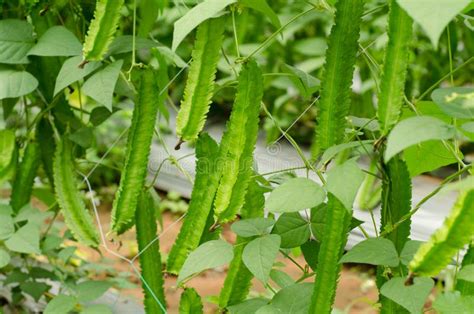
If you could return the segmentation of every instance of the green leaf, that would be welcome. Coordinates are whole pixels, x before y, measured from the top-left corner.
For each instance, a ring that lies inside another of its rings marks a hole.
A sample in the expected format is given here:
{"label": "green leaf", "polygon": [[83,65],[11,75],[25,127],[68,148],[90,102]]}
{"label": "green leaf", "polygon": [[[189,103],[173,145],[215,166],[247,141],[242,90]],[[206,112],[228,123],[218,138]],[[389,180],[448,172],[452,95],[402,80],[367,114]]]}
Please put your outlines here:
{"label": "green leaf", "polygon": [[472,265],[467,265],[462,267],[458,274],[457,279],[466,280],[464,281],[474,282],[474,264],[470,264]]}
{"label": "green leaf", "polygon": [[4,240],[7,239],[14,233],[15,229],[13,220],[10,214],[6,213],[0,212],[0,240]]}
{"label": "green leaf", "polygon": [[179,285],[184,280],[189,277],[204,270],[221,266],[230,262],[233,257],[233,246],[222,240],[212,240],[201,245],[188,256],[179,274],[177,282]]}
{"label": "green leaf", "polygon": [[71,296],[60,294],[53,298],[48,304],[45,309],[44,314],[60,314],[69,313],[75,307],[76,303],[76,299],[72,296]]}
{"label": "green leaf", "polygon": [[[404,157],[411,177],[417,176],[417,175],[435,170],[443,166],[449,165],[458,162],[453,153],[454,147],[452,151],[442,143],[444,142],[437,140],[431,140],[406,148],[403,155]],[[446,145],[452,146],[452,143],[446,143]],[[462,159],[462,152],[459,157]]]}
{"label": "green leaf", "polygon": [[408,310],[412,313],[420,313],[422,310],[426,300],[435,284],[431,278],[421,277],[414,278],[414,284],[409,286],[404,285],[406,278],[398,277],[390,280],[383,285],[380,290],[381,294],[399,304]]}
{"label": "green leaf", "polygon": [[79,145],[84,148],[88,148],[92,145],[94,137],[93,128],[87,127],[83,127],[68,136],[69,139],[73,142]]}
{"label": "green leaf", "polygon": [[295,41],[293,47],[294,51],[301,54],[305,56],[324,56],[327,49],[327,43],[325,38],[317,37],[306,38]]}
{"label": "green leaf", "polygon": [[140,19],[138,31],[138,36],[143,37],[148,37],[149,33],[153,30],[153,28],[158,17],[162,12],[168,4],[168,0],[144,0],[139,2],[139,9]]}
{"label": "green leaf", "polygon": [[4,67],[0,67],[0,99],[9,98],[19,97],[30,93],[36,89],[38,85],[38,81],[33,75],[28,72],[24,71],[19,71],[11,69]]}
{"label": "green leaf", "polygon": [[268,4],[266,0],[238,0],[239,4],[250,8],[260,12],[267,16],[273,25],[277,29],[281,27],[281,24],[279,19],[277,15],[274,11]]}
{"label": "green leaf", "polygon": [[21,253],[25,253],[29,254],[31,253],[36,254],[40,254],[39,242],[40,240],[40,230],[38,225],[29,221],[25,226],[22,227],[13,234],[9,239],[5,241],[5,245],[9,250]]}
{"label": "green leaf", "polygon": [[474,296],[463,296],[457,291],[449,291],[439,295],[436,299],[433,304],[433,308],[440,314],[454,314],[452,313],[467,314],[472,313],[472,309],[474,308]]}
{"label": "green leaf", "polygon": [[318,241],[310,240],[305,243],[301,246],[301,250],[303,254],[304,258],[306,262],[311,268],[313,271],[316,270],[318,262],[318,257],[320,248],[320,244]]}
{"label": "green leaf", "polygon": [[81,44],[74,34],[65,27],[63,26],[53,26],[46,31],[41,37],[38,42],[28,53],[28,55],[47,56],[75,56],[81,54],[82,46]]}
{"label": "green leaf", "polygon": [[277,293],[273,298],[271,302],[272,307],[278,313],[283,313],[288,314],[295,313],[309,313],[310,306],[311,302],[311,298],[313,290],[313,283],[299,283],[284,288]]}
{"label": "green leaf", "polygon": [[337,165],[330,169],[327,174],[327,181],[326,185],[327,191],[331,193],[339,199],[346,209],[350,209],[353,207],[354,201],[360,186],[364,180],[365,176],[355,160],[351,159],[340,165]]}
{"label": "green leaf", "polygon": [[[92,125],[97,126],[101,124],[109,118],[113,113],[113,112],[110,112],[107,108],[103,106],[98,106],[100,107],[95,107],[91,112],[90,116],[89,121]],[[114,112],[117,111],[115,109],[114,107]]]}
{"label": "green leaf", "polygon": [[227,309],[230,313],[231,314],[243,314],[254,313],[259,309],[267,304],[268,304],[268,300],[263,298],[252,298],[254,299],[249,299],[241,303],[227,307]]}
{"label": "green leaf", "polygon": [[275,225],[272,231],[273,234],[278,234],[281,238],[281,248],[292,248],[297,247],[308,241],[311,234],[310,227],[310,222],[302,218],[300,214],[298,212],[294,213],[285,213],[280,216]]}
{"label": "green leaf", "polygon": [[398,4],[420,25],[427,34],[435,48],[437,47],[439,39],[443,31],[450,21],[468,5],[472,1],[470,0],[397,0]]}
{"label": "green leaf", "polygon": [[400,261],[398,255],[398,254],[392,241],[384,238],[369,238],[357,244],[347,253],[341,258],[340,263],[359,263],[375,265],[382,265],[392,267],[398,266]]}
{"label": "green leaf", "polygon": [[84,310],[79,313],[83,314],[113,314],[112,310],[106,305],[102,304],[95,304],[85,308]]}
{"label": "green leaf", "polygon": [[295,282],[292,277],[285,272],[280,270],[274,269],[272,269],[270,273],[270,277],[276,284],[282,288],[284,288],[288,286],[293,285]]}
{"label": "green leaf", "polygon": [[14,222],[16,223],[24,221],[28,221],[29,222],[37,225],[40,226],[43,224],[45,219],[50,218],[54,215],[51,211],[41,211],[37,208],[33,207],[29,204],[26,204],[28,205],[23,206],[14,218]]}
{"label": "green leaf", "polygon": [[327,149],[322,156],[320,161],[318,164],[318,168],[319,168],[326,164],[338,154],[348,149],[359,148],[363,151],[367,150],[370,151],[370,150],[373,145],[374,140],[365,140],[361,141],[355,141],[341,144],[332,146]]}
{"label": "green leaf", "polygon": [[317,206],[323,202],[326,196],[324,191],[320,185],[310,179],[302,178],[287,179],[287,181],[273,190],[266,201],[266,208],[273,212],[295,212]]}
{"label": "green leaf", "polygon": [[292,74],[290,77],[291,81],[293,82],[300,92],[300,93],[304,98],[308,98],[319,89],[320,85],[320,80],[305,72],[295,67],[285,64],[284,67],[285,72]]}
{"label": "green leaf", "polygon": [[8,252],[1,248],[0,249],[0,269],[8,265],[10,261],[10,256]]}
{"label": "green leaf", "polygon": [[101,62],[90,62],[86,64],[82,69],[77,66],[82,62],[82,56],[76,56],[66,60],[63,64],[57,76],[54,91],[54,96],[55,96],[66,87],[79,80],[83,78],[94,71],[101,66]]}
{"label": "green leaf", "polygon": [[255,239],[248,243],[244,249],[242,257],[244,263],[252,274],[258,279],[264,283],[267,283],[275,259],[279,251],[281,239],[278,235],[271,234]]}
{"label": "green leaf", "polygon": [[96,281],[88,280],[90,281],[85,281],[78,284],[75,288],[77,293],[77,297],[79,302],[90,302],[95,300],[102,296],[112,285],[109,281]]}
{"label": "green leaf", "polygon": [[247,219],[236,222],[231,226],[231,230],[239,236],[244,237],[249,237],[263,235],[268,233],[270,228],[276,223],[273,219],[265,218],[250,218],[252,219]]}
{"label": "green leaf", "polygon": [[[128,53],[133,51],[133,35],[122,35],[124,36],[119,36],[114,39],[109,48],[107,55],[112,55]],[[150,49],[157,46],[159,44],[149,39],[144,38],[140,37],[135,37],[135,46],[136,50],[146,49]]]}
{"label": "green leaf", "polygon": [[405,243],[405,244],[400,254],[400,260],[402,264],[407,266],[413,258],[423,241],[410,240]]}
{"label": "green leaf", "polygon": [[0,63],[15,64],[21,64],[28,63],[27,54],[30,49],[34,46],[33,29],[32,25],[23,20],[9,19],[0,20]]}
{"label": "green leaf", "polygon": [[454,137],[456,133],[456,129],[452,126],[445,123],[439,119],[427,116],[419,116],[415,117],[411,117],[402,121],[396,125],[388,136],[387,145],[384,157],[385,162],[387,162],[398,153],[411,146],[430,140],[446,140]]}
{"label": "green leaf", "polygon": [[434,90],[431,96],[433,100],[440,108],[444,112],[448,115],[455,118],[468,119],[474,119],[474,88],[470,87],[454,87],[452,88],[443,88]]}
{"label": "green leaf", "polygon": [[237,2],[237,0],[205,0],[194,7],[178,20],[174,24],[173,38],[172,45],[172,51],[176,51],[176,49],[186,36],[195,28],[207,19],[215,17],[230,4]]}
{"label": "green leaf", "polygon": [[311,231],[314,237],[319,241],[323,238],[323,234],[325,222],[326,207],[327,208],[326,204],[322,204],[312,209],[311,210]]}
{"label": "green leaf", "polygon": [[20,286],[21,290],[25,293],[29,294],[37,303],[43,294],[51,288],[50,286],[42,282],[28,281],[27,282],[21,283]]}
{"label": "green leaf", "polygon": [[116,83],[118,79],[123,62],[123,60],[118,60],[92,75],[83,85],[82,90],[85,94],[89,96],[99,103],[103,105],[112,113],[112,106],[113,94],[115,87]]}

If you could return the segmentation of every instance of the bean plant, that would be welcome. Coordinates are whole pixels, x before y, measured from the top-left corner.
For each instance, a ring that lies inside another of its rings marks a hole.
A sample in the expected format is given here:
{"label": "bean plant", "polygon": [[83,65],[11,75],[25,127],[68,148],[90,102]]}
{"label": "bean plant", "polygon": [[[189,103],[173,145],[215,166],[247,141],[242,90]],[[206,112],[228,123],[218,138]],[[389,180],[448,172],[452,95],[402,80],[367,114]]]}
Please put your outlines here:
{"label": "bean plant", "polygon": [[[474,306],[474,191],[472,160],[474,133],[474,91],[472,79],[474,68],[474,2],[470,0],[308,0],[201,0],[172,1],[162,0],[0,0],[0,98],[3,110],[0,126],[0,284],[9,292],[6,301],[11,309],[33,311],[26,301],[32,298],[43,313],[112,313],[108,306],[91,303],[113,286],[119,289],[125,285],[115,278],[99,282],[95,263],[74,255],[77,247],[112,256],[127,263],[143,289],[145,313],[203,313],[212,307],[223,313],[340,313],[334,304],[344,263],[371,264],[379,298],[368,305],[379,313],[472,313]],[[169,253],[160,248],[160,237],[169,230],[162,223],[157,187],[163,164],[170,163],[193,188],[186,213],[173,223],[182,222]],[[442,195],[454,198],[446,218],[428,239],[414,238],[412,219],[422,210],[435,211],[436,198]],[[293,150],[298,159],[297,166],[278,168],[266,173],[259,169],[259,145]],[[192,278],[218,267],[225,269],[225,279],[217,296],[203,298]],[[110,243],[120,243],[135,231],[138,254],[123,257]],[[112,188],[110,221],[105,221],[97,208],[102,188]],[[185,169],[173,150],[191,149],[196,160],[194,176]],[[426,195],[415,195],[419,175],[441,177]],[[179,310],[168,307],[169,280],[180,295]],[[155,147],[160,147],[168,155],[157,168],[151,166]],[[283,265],[293,264],[301,272],[295,278],[285,273]],[[349,248],[348,236],[357,231],[365,238]],[[216,138],[207,125],[221,124],[223,135]],[[356,217],[365,210],[372,219],[363,222]],[[169,148],[166,138],[173,138],[177,146]]]}

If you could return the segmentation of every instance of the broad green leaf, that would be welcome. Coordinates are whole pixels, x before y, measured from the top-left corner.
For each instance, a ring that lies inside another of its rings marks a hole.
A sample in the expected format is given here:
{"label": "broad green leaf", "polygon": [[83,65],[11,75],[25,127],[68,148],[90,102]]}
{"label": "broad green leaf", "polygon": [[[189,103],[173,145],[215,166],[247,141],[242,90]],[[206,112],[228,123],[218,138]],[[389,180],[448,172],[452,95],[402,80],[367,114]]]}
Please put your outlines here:
{"label": "broad green leaf", "polygon": [[11,216],[7,213],[0,212],[0,240],[4,240],[7,239],[14,233],[15,229],[13,220]]}
{"label": "broad green leaf", "polygon": [[188,256],[179,274],[177,282],[179,285],[184,280],[189,277],[204,270],[221,266],[231,261],[233,257],[233,246],[222,240],[212,240],[201,245]]}
{"label": "broad green leaf", "polygon": [[413,257],[423,242],[414,240],[410,240],[405,243],[405,244],[400,254],[400,260],[402,264],[407,266],[413,258]]}
{"label": "broad green leaf", "polygon": [[231,314],[245,314],[254,313],[259,309],[264,306],[268,304],[268,300],[263,298],[252,298],[254,299],[249,299],[241,303],[237,304],[227,307],[227,309],[230,313]]}
{"label": "broad green leaf", "polygon": [[69,139],[73,142],[79,145],[84,148],[88,148],[92,145],[94,137],[93,128],[87,127],[83,127],[68,136]]}
{"label": "broad green leaf", "polygon": [[330,192],[340,200],[346,209],[350,209],[352,208],[359,188],[363,181],[365,176],[355,160],[349,160],[342,164],[335,166],[328,171],[326,187],[328,192]]}
{"label": "broad green leaf", "polygon": [[205,0],[194,7],[178,20],[174,24],[173,38],[172,45],[172,51],[176,51],[176,49],[185,37],[195,28],[200,24],[206,20],[210,18],[216,17],[221,11],[231,4],[237,2],[237,0]]}
{"label": "broad green leaf", "polygon": [[72,32],[63,26],[53,26],[46,31],[41,37],[36,45],[29,50],[28,55],[47,56],[73,56],[80,55],[82,50],[82,45]]}
{"label": "broad green leaf", "polygon": [[462,267],[457,276],[457,279],[460,279],[471,282],[474,282],[474,264],[470,264]]}
{"label": "broad green leaf", "polygon": [[49,290],[51,287],[45,283],[41,282],[29,281],[20,284],[20,289],[25,293],[30,295],[37,302],[45,292]]}
{"label": "broad green leaf", "polygon": [[33,29],[32,25],[24,20],[10,19],[0,20],[0,63],[15,64],[21,64],[28,63],[27,54],[30,49],[34,46]]}
{"label": "broad green leaf", "polygon": [[474,176],[467,176],[467,177],[461,180],[457,181],[447,184],[442,188],[441,192],[445,192],[444,193],[452,191],[460,192],[464,192],[469,190],[474,189]]}
{"label": "broad green leaf", "polygon": [[466,131],[470,133],[474,133],[474,122],[469,122],[465,123],[461,126],[464,131]]}
{"label": "broad green leaf", "polygon": [[382,265],[392,267],[397,267],[400,261],[399,260],[398,254],[392,241],[384,238],[369,238],[357,244],[347,253],[341,258],[340,263],[359,263],[375,265]]}
{"label": "broad green leaf", "polygon": [[[442,141],[436,140],[431,140],[406,148],[403,154],[411,177],[413,177],[423,173],[435,170],[443,166],[449,165],[458,162],[453,153],[454,147],[451,151],[448,147],[453,145],[450,143],[446,143],[447,147],[445,145]],[[460,156],[462,160],[462,152]]]}
{"label": "broad green leaf", "polygon": [[310,266],[312,270],[316,270],[318,262],[318,257],[321,244],[318,241],[310,240],[301,246],[301,250],[305,259],[306,263]]}
{"label": "broad green leaf", "polygon": [[38,85],[38,81],[33,75],[28,72],[24,71],[19,71],[11,69],[4,67],[0,67],[0,99],[9,98],[19,97],[30,93],[36,89]]}
{"label": "broad green leaf", "polygon": [[339,153],[344,151],[348,149],[359,148],[362,150],[366,149],[370,151],[372,145],[374,141],[372,140],[365,140],[361,141],[355,141],[341,144],[335,145],[327,149],[322,156],[317,168],[321,167],[326,164],[332,159]]}
{"label": "broad green leaf", "polygon": [[29,203],[21,208],[19,212],[14,218],[14,222],[16,223],[24,221],[27,221],[38,226],[42,225],[45,219],[52,217],[54,214],[50,211],[40,211],[38,208],[32,207]]}
{"label": "broad green leaf", "polygon": [[0,213],[3,214],[8,215],[12,215],[13,211],[13,210],[9,204],[1,203],[0,204]]}
{"label": "broad green leaf", "polygon": [[387,162],[398,153],[411,146],[430,140],[446,140],[454,137],[456,133],[456,129],[452,126],[445,123],[439,119],[427,116],[419,116],[406,119],[396,125],[388,136],[387,145],[384,157],[385,162]]}
{"label": "broad green leaf", "polygon": [[113,314],[113,312],[107,305],[103,304],[94,304],[89,306],[88,306],[81,311],[80,313],[83,314]]}
{"label": "broad green leaf", "polygon": [[304,98],[308,98],[319,89],[320,85],[320,80],[305,72],[295,67],[285,64],[284,67],[285,72],[292,74],[290,77],[291,81],[293,82],[300,92],[300,93]]}
{"label": "broad green leaf", "polygon": [[323,202],[326,197],[325,193],[321,186],[312,180],[304,178],[294,178],[287,181],[273,190],[266,201],[266,208],[273,212],[295,212],[317,206]]}
{"label": "broad green leaf", "polygon": [[280,270],[274,269],[272,269],[270,273],[270,277],[280,288],[284,288],[288,286],[293,285],[295,282],[292,277],[285,272]]}
{"label": "broad green leaf", "polygon": [[319,37],[308,38],[302,39],[295,41],[293,49],[294,51],[302,54],[306,56],[324,56],[327,49],[327,43],[325,38]]}
{"label": "broad green leaf", "polygon": [[430,39],[434,47],[437,48],[439,39],[443,31],[452,19],[466,7],[472,0],[397,0],[398,4],[422,27]]}
{"label": "broad green leaf", "polygon": [[281,24],[279,19],[277,15],[273,10],[268,4],[266,0],[238,0],[239,4],[253,9],[262,13],[267,16],[273,25],[277,29],[281,27]]}
{"label": "broad green leaf", "polygon": [[118,60],[92,75],[83,85],[82,90],[85,94],[89,96],[99,103],[103,105],[112,113],[112,106],[113,94],[117,80],[118,79],[123,62],[123,60]]}
{"label": "broad green leaf", "polygon": [[[107,55],[112,55],[119,54],[128,53],[133,51],[133,35],[122,35],[124,36],[119,36],[114,39],[109,48]],[[135,37],[135,46],[136,50],[146,49],[150,49],[159,45],[159,44],[149,39],[144,38],[140,37]]]}
{"label": "broad green leaf", "polygon": [[[97,126],[101,124],[109,118],[113,113],[113,112],[110,112],[107,108],[103,106],[98,106],[100,107],[95,107],[91,112],[90,116],[89,121],[92,125]],[[116,111],[114,107],[114,113]]]}
{"label": "broad green leaf", "polygon": [[5,241],[5,245],[9,250],[21,253],[31,254],[32,253],[36,254],[40,254],[39,242],[40,240],[40,230],[38,225],[29,221],[27,224],[16,231],[9,239]]}
{"label": "broad green leaf", "polygon": [[462,296],[459,291],[447,291],[447,292],[440,294],[436,299],[433,304],[433,308],[440,314],[452,314],[456,313],[463,314],[469,314],[473,312],[474,306],[474,296]]}
{"label": "broad green leaf", "polygon": [[444,112],[448,115],[455,118],[466,119],[474,119],[474,88],[470,87],[454,87],[452,88],[443,88],[434,90],[431,96],[433,100],[440,108]]}
{"label": "broad green leaf", "polygon": [[90,302],[95,300],[102,296],[112,285],[110,282],[104,281],[96,281],[88,280],[90,281],[85,281],[78,284],[75,288],[77,295],[78,301],[83,302]]}
{"label": "broad green leaf", "polygon": [[242,237],[249,237],[263,235],[269,232],[269,230],[275,223],[274,219],[264,218],[252,218],[238,221],[232,224],[231,228],[233,232]]}
{"label": "broad green leaf", "polygon": [[76,299],[72,296],[71,296],[60,294],[55,297],[49,302],[44,311],[44,314],[60,314],[69,313],[75,307],[76,303]]}
{"label": "broad green leaf", "polygon": [[313,283],[308,283],[300,283],[289,286],[282,289],[274,296],[271,302],[272,307],[276,310],[276,313],[294,314],[299,313],[309,313],[310,306],[311,302],[311,298],[313,290]]}
{"label": "broad green leaf", "polygon": [[273,304],[268,304],[258,309],[255,313],[256,314],[276,314],[278,313],[277,309],[276,309],[271,305]]}
{"label": "broad green leaf", "polygon": [[310,222],[302,218],[300,214],[296,212],[297,213],[285,213],[280,216],[277,221],[272,231],[273,234],[278,234],[281,238],[281,248],[291,248],[299,246],[306,242],[309,238],[311,233],[310,230]]}
{"label": "broad green leaf", "polygon": [[326,208],[327,208],[326,204],[322,204],[319,206],[315,207],[311,209],[311,219],[310,217],[311,225],[311,230],[314,237],[319,241],[322,239],[324,230],[325,220]]}
{"label": "broad green leaf", "polygon": [[179,68],[183,68],[188,67],[188,63],[187,63],[177,54],[169,48],[165,46],[159,46],[155,48],[155,49],[159,51],[165,58],[168,62],[168,63],[173,64]]}
{"label": "broad green leaf", "polygon": [[272,235],[266,235],[253,240],[247,244],[243,251],[242,260],[252,274],[258,279],[264,283],[267,283],[275,259],[279,251],[281,239],[278,235],[270,234]]}
{"label": "broad green leaf", "polygon": [[82,56],[76,56],[66,60],[63,64],[57,76],[54,91],[54,96],[56,95],[66,87],[79,80],[83,78],[94,71],[101,66],[101,62],[90,62],[86,64],[82,69],[77,66],[82,62]]}
{"label": "broad green leaf", "polygon": [[8,252],[3,249],[0,248],[0,269],[8,265],[10,261],[10,256]]}
{"label": "broad green leaf", "polygon": [[431,278],[421,277],[414,278],[414,285],[405,286],[405,282],[406,278],[397,277],[390,280],[383,285],[380,290],[381,294],[402,306],[412,313],[419,314],[422,310],[426,300],[434,286],[434,282]]}

